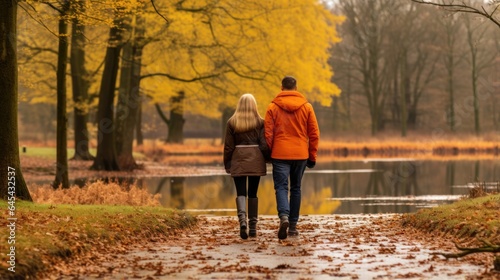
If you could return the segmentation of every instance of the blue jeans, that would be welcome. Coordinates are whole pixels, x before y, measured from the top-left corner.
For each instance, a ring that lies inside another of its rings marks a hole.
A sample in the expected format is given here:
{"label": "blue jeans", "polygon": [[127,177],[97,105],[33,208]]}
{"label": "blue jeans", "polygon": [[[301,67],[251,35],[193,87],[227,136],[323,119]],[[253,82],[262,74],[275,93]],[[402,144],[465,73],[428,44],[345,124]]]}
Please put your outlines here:
{"label": "blue jeans", "polygon": [[[284,160],[272,159],[273,171],[273,176],[274,184],[277,206],[278,216],[289,216],[289,223],[298,223],[301,200],[301,182],[306,166],[307,160]],[[288,178],[290,178],[290,201],[288,198],[288,191],[289,189]]]}

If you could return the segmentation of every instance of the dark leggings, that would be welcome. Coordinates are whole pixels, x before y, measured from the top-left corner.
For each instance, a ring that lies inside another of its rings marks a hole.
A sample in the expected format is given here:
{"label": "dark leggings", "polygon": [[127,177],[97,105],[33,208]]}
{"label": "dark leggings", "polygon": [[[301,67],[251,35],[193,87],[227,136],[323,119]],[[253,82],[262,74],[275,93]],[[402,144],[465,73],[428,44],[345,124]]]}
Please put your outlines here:
{"label": "dark leggings", "polygon": [[233,177],[235,183],[237,194],[237,196],[247,196],[247,177],[248,179],[248,197],[251,198],[257,198],[257,193],[260,180],[260,176],[242,176],[238,177]]}

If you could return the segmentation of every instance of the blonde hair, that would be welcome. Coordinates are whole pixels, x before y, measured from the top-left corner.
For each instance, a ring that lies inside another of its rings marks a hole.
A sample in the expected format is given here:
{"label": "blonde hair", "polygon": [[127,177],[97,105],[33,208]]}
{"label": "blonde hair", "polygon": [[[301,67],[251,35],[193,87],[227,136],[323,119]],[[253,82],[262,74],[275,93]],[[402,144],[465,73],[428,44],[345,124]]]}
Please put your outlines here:
{"label": "blonde hair", "polygon": [[234,128],[235,132],[245,132],[253,129],[263,124],[263,119],[258,112],[257,107],[257,103],[253,95],[249,93],[246,93],[241,96],[238,102],[235,112],[229,120],[229,122]]}

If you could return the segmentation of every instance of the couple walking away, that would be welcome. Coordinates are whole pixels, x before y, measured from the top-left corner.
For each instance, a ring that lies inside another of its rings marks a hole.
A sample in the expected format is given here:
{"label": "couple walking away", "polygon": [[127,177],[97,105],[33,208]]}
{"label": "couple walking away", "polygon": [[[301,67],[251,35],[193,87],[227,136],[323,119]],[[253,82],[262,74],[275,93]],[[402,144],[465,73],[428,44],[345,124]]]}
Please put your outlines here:
{"label": "couple walking away", "polygon": [[[306,167],[311,168],[315,167],[319,140],[319,129],[313,107],[301,93],[297,91],[297,80],[289,75],[282,80],[281,91],[268,106],[264,120],[258,113],[256,100],[253,95],[248,93],[241,96],[238,102],[235,112],[227,123],[224,148],[224,164],[226,171],[233,177],[237,193],[236,206],[240,229],[240,238],[257,237],[258,207],[258,199],[257,194],[260,177],[266,175],[266,162],[271,162],[278,215],[280,222],[278,232],[278,239],[285,239],[289,236],[298,236],[297,224],[299,217],[301,201],[301,185],[302,177]],[[246,207],[247,203],[247,180],[248,182],[248,225]]]}

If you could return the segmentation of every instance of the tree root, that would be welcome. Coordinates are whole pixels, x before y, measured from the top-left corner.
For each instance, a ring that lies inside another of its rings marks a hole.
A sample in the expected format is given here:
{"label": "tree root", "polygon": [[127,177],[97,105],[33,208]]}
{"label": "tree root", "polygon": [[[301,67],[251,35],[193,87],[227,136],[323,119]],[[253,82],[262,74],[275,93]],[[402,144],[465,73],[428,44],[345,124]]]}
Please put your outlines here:
{"label": "tree root", "polygon": [[[434,253],[434,255],[441,255],[447,259],[452,258],[458,258],[463,257],[470,254],[477,253],[500,253],[500,245],[496,244],[492,244],[492,243],[488,241],[483,239],[478,239],[485,245],[481,247],[470,248],[464,247],[459,246],[458,244],[454,242],[456,248],[462,252],[456,253]],[[497,255],[493,262],[495,271],[500,271],[500,256]]]}

